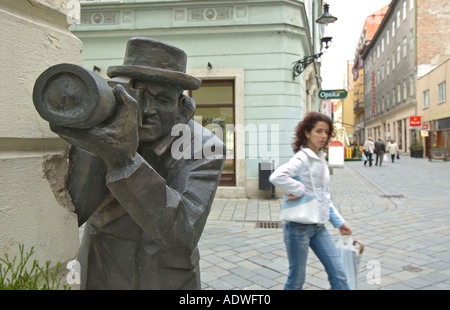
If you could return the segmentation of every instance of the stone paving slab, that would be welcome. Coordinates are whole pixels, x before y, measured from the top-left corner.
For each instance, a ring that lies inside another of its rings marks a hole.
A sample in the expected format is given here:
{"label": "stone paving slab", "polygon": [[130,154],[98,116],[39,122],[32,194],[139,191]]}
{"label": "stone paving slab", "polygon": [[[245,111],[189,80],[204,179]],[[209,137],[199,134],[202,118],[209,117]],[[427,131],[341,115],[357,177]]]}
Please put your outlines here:
{"label": "stone paving slab", "polygon": [[[385,163],[381,166],[364,167],[361,162],[346,162],[343,168],[334,168],[330,183],[333,201],[351,227],[355,239],[360,239],[366,246],[361,258],[358,285],[359,290],[399,289],[406,290],[450,289],[450,200],[447,192],[450,185],[450,163],[402,156],[393,163]],[[247,290],[283,290],[288,270],[288,265],[281,228],[258,228],[257,221],[279,222],[280,200],[234,199],[221,199],[215,200],[199,245],[201,257],[202,289]],[[323,266],[310,250],[307,265],[306,290],[321,290],[330,288]],[[329,232],[337,242],[339,236],[337,230],[328,225]]]}

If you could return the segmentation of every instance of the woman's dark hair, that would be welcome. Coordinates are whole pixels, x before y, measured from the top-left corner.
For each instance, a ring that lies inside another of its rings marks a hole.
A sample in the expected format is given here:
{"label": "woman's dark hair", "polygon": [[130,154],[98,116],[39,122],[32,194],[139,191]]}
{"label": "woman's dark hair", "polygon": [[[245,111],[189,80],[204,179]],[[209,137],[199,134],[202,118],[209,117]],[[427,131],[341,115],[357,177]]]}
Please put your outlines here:
{"label": "woman's dark hair", "polygon": [[306,147],[307,143],[306,132],[311,132],[314,127],[315,127],[316,123],[320,121],[324,122],[328,124],[330,129],[328,136],[327,145],[331,138],[335,136],[335,131],[332,120],[326,115],[321,113],[315,112],[308,112],[302,121],[300,121],[296,128],[295,133],[294,141],[292,144],[294,152],[295,153],[299,151],[301,147]]}

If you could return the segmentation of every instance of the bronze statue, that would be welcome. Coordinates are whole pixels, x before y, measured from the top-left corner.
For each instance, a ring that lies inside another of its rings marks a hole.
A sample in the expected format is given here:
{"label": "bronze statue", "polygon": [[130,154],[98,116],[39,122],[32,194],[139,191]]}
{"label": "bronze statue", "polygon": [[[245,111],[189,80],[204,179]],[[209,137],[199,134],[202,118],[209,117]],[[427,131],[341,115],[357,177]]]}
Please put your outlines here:
{"label": "bronze statue", "polygon": [[[78,259],[81,265],[81,289],[200,289],[199,256],[197,245],[207,219],[221,175],[225,158],[225,148],[222,141],[192,119],[195,108],[193,99],[183,94],[184,90],[200,88],[201,80],[186,74],[186,54],[178,48],[150,38],[135,37],[129,40],[123,65],[108,67],[109,84],[115,88],[104,87],[101,81],[96,81],[80,68],[73,69],[71,65],[62,66],[38,79],[35,85],[33,98],[40,115],[50,121],[50,129],[71,144],[67,184],[81,226],[86,220],[85,231]],[[197,156],[206,144],[216,149],[215,156]],[[174,142],[182,138],[191,143],[174,149]],[[51,115],[41,111],[40,104],[57,111]],[[59,121],[66,113],[79,115],[67,121]],[[182,136],[173,127],[177,124],[183,124]],[[96,109],[86,108],[90,104],[104,105]],[[74,107],[81,104],[84,108]]]}

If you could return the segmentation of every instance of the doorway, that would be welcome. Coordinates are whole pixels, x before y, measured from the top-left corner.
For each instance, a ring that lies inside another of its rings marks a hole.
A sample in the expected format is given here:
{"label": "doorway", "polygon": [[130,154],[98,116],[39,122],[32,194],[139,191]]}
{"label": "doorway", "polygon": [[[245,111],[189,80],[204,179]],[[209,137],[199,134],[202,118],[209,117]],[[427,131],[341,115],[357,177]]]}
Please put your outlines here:
{"label": "doorway", "polygon": [[200,123],[205,127],[212,131],[225,143],[227,150],[224,167],[219,185],[222,186],[236,186],[236,179],[235,148],[236,144],[235,139],[235,85],[234,80],[204,80],[200,89],[188,92],[195,101],[196,105],[196,111],[194,115],[194,120]]}

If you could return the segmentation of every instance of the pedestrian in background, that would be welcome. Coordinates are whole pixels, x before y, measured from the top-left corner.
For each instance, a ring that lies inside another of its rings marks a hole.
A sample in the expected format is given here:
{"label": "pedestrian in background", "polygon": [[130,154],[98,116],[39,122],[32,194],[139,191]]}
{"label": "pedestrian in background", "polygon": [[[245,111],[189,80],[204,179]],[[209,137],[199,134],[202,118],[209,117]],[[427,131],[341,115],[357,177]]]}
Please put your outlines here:
{"label": "pedestrian in background", "polygon": [[372,137],[369,137],[366,141],[364,145],[364,153],[366,157],[366,160],[364,161],[364,165],[365,167],[368,160],[369,162],[369,166],[372,166],[372,154],[373,154],[375,149],[375,145]]}
{"label": "pedestrian in background", "polygon": [[[317,194],[320,205],[321,220],[316,224],[306,224],[287,221],[283,222],[283,232],[289,264],[289,271],[288,278],[285,284],[285,290],[302,289],[306,275],[306,266],[309,247],[312,249],[324,266],[332,289],[339,290],[349,289],[339,253],[324,223],[329,220],[335,228],[339,228],[341,235],[351,235],[351,230],[334,206],[330,199],[329,182],[330,178],[329,171],[325,158],[326,154],[321,150],[328,145],[330,138],[335,135],[331,119],[326,115],[315,112],[309,112],[297,126],[293,146],[295,154],[288,162],[282,165],[273,172],[269,180],[276,186],[282,189],[290,196],[287,200],[295,200],[305,195],[309,196],[314,192],[314,188],[318,189]],[[293,179],[299,177],[300,181]]]}
{"label": "pedestrian in background", "polygon": [[390,154],[391,156],[392,163],[394,163],[394,160],[397,153],[398,155],[399,150],[397,145],[395,141],[391,139],[387,146],[386,151],[386,152]]}
{"label": "pedestrian in background", "polygon": [[386,147],[384,143],[381,138],[380,139],[379,137],[377,142],[375,142],[375,147],[376,159],[375,163],[376,167],[378,164],[381,168],[383,161],[384,155],[386,151]]}

